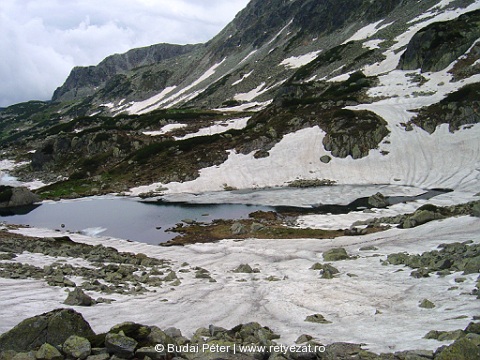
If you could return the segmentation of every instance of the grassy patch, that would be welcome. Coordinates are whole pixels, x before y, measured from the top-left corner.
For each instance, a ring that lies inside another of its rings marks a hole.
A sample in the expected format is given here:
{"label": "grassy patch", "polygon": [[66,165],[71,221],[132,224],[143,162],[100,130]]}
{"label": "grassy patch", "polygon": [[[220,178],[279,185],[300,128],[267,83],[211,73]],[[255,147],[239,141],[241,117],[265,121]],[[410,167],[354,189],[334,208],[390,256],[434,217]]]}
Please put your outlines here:
{"label": "grassy patch", "polygon": [[[162,245],[165,246],[182,245],[194,243],[207,243],[219,241],[225,239],[245,239],[249,238],[266,239],[331,239],[345,235],[345,231],[341,229],[337,230],[331,230],[304,228],[295,228],[285,226],[279,214],[269,212],[261,214],[252,214],[254,218],[241,220],[215,220],[209,224],[199,223],[194,223],[187,226],[182,224],[170,230],[182,234]],[[245,231],[240,234],[233,234],[231,228],[234,223],[240,223],[243,227]],[[375,227],[368,228],[368,233],[379,232],[385,228]],[[256,227],[254,225],[262,225]]]}

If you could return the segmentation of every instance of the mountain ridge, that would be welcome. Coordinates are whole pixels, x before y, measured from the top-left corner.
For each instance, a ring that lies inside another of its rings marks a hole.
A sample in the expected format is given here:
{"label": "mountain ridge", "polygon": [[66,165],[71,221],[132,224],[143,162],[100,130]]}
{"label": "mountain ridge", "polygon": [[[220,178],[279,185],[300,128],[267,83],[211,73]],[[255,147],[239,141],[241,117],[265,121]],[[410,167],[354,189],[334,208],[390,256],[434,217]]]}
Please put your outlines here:
{"label": "mountain ridge", "polygon": [[[325,179],[339,183],[400,183],[406,185],[442,187],[464,186],[453,171],[469,173],[463,179],[475,179],[476,155],[480,150],[474,140],[479,121],[477,95],[480,70],[478,1],[384,1],[380,12],[378,2],[358,1],[362,16],[371,12],[371,17],[356,19],[354,8],[344,9],[346,2],[339,2],[336,9],[345,13],[337,29],[332,23],[320,24],[314,32],[306,18],[315,19],[333,4],[329,2],[273,0],[269,2],[253,1],[210,42],[186,48],[184,53],[113,76],[92,94],[74,101],[20,104],[0,112],[4,147],[29,163],[17,173],[25,177],[39,177],[53,181],[51,174],[68,179],[45,190],[45,196],[118,192],[128,193],[174,191],[207,191],[235,188],[282,186],[298,179]],[[472,157],[459,161],[453,158],[454,143],[463,141]],[[297,164],[280,151],[287,143],[300,159]],[[436,68],[422,67],[425,60],[433,57]],[[438,167],[438,177],[425,171],[433,164]],[[411,147],[410,158],[403,158],[402,146]],[[453,37],[462,46],[452,47],[447,40]],[[415,162],[415,171],[407,161],[427,153]],[[463,168],[447,167],[447,161],[462,164]],[[442,141],[449,152],[442,160]],[[274,5],[286,11],[270,11]],[[279,172],[278,176],[269,176],[266,172]],[[345,175],[349,168],[356,176]],[[468,92],[470,101],[461,100]],[[239,170],[246,175],[234,176]]]}

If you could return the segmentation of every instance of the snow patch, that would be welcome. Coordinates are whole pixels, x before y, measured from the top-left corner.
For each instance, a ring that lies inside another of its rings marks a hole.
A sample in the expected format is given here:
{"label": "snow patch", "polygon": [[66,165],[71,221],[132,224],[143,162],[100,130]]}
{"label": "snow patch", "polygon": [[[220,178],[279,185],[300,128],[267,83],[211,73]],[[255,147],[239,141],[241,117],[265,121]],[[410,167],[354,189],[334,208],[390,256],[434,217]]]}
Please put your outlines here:
{"label": "snow patch", "polygon": [[187,126],[187,124],[168,124],[164,126],[159,130],[155,131],[147,131],[143,132],[144,135],[155,136],[163,135],[171,131],[178,129],[183,128]]}
{"label": "snow patch", "polygon": [[196,96],[204,90],[203,89],[188,93],[189,91],[215,74],[216,70],[227,59],[225,58],[218,63],[217,63],[212,66],[194,82],[168,97],[165,97],[178,87],[176,86],[166,87],[162,92],[149,99],[130,105],[127,110],[131,114],[142,114],[163,107],[168,108],[173,106],[182,101],[190,99]]}
{"label": "snow patch", "polygon": [[248,73],[243,75],[241,79],[238,80],[233,83],[232,82],[232,86],[238,85],[238,84],[242,82],[250,76],[254,71],[255,70],[252,70]]}
{"label": "snow patch", "polygon": [[154,110],[158,108],[158,103],[163,99],[171,92],[177,87],[175,86],[169,86],[171,87],[166,87],[163,91],[156,95],[146,100],[138,102],[133,103],[127,110],[129,114],[143,114],[150,111]]}
{"label": "snow patch", "polygon": [[287,24],[287,25],[280,30],[266,45],[269,45],[273,43],[287,28],[292,24],[293,20],[292,18]]}
{"label": "snow patch", "polygon": [[246,61],[258,51],[259,50],[254,50],[248,54],[245,58],[240,61],[239,65],[245,62]]}
{"label": "snow patch", "polygon": [[379,27],[377,26],[385,20],[383,19],[368,25],[360,29],[353,35],[348,39],[341,44],[345,44],[351,41],[355,41],[364,40],[374,35],[381,30],[389,26],[394,23],[388,23]]}
{"label": "snow patch", "polygon": [[251,101],[261,95],[269,91],[274,88],[279,86],[286,82],[286,78],[285,80],[280,81],[269,87],[265,87],[266,83],[264,82],[263,82],[254,89],[246,93],[242,93],[234,95],[234,99],[238,101]]}
{"label": "snow patch", "polygon": [[380,46],[379,45],[384,42],[385,42],[385,39],[372,39],[374,40],[365,41],[362,46],[365,48],[372,50],[380,48]]}
{"label": "snow patch", "polygon": [[321,51],[321,50],[312,52],[299,56],[295,57],[291,57],[283,60],[279,65],[282,65],[286,67],[286,68],[293,69],[299,68],[309,63],[315,59]]}
{"label": "snow patch", "polygon": [[228,112],[245,112],[243,111],[257,112],[262,110],[272,103],[273,100],[267,100],[269,101],[261,102],[248,102],[240,105],[229,107],[222,108],[218,108],[214,109],[215,111]]}
{"label": "snow patch", "polygon": [[181,137],[175,137],[175,140],[184,140],[190,138],[208,135],[212,135],[222,133],[227,131],[231,129],[242,129],[246,126],[248,121],[252,117],[243,117],[245,118],[230,119],[223,121],[217,122],[211,126],[199,130],[195,133],[191,133]]}

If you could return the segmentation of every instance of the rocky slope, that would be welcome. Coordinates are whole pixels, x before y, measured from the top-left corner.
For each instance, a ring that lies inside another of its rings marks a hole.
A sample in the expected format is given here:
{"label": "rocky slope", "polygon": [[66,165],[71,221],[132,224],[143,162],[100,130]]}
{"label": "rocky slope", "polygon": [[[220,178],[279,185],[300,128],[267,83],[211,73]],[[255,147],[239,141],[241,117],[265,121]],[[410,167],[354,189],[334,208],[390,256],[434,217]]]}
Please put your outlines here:
{"label": "rocky slope", "polygon": [[[183,46],[168,44],[158,44],[147,47],[135,49],[129,51],[123,54],[116,54],[108,57],[96,66],[82,67],[78,67],[74,68],[64,84],[55,91],[51,101],[67,101],[85,98],[93,94],[100,88],[108,89],[115,86],[124,78],[123,76],[138,68],[149,66],[181,55],[190,53],[202,45],[187,45]],[[145,72],[142,78],[142,90],[148,92],[149,89],[154,90],[159,90],[166,81],[168,73],[161,74],[156,74]]]}
{"label": "rocky slope", "polygon": [[155,326],[149,326],[131,322],[125,322],[114,326],[105,334],[95,334],[82,315],[71,309],[59,309],[24,320],[14,328],[0,337],[1,352],[0,357],[4,359],[24,357],[28,357],[45,360],[61,360],[70,358],[87,359],[171,359],[175,358],[200,360],[213,358],[251,360],[260,358],[272,360],[277,359],[361,359],[382,360],[395,359],[476,360],[480,355],[480,351],[476,345],[480,336],[480,323],[470,323],[464,331],[459,329],[464,335],[451,345],[435,352],[415,350],[378,355],[362,349],[362,344],[336,343],[326,346],[314,341],[307,335],[300,336],[295,345],[287,346],[274,342],[279,336],[270,329],[254,322],[240,325],[230,329],[212,325],[197,330],[191,339],[185,338],[179,329],[173,327],[163,330]]}
{"label": "rocky slope", "polygon": [[[65,181],[41,191],[48,197],[116,192],[155,183],[151,190],[168,187],[172,191],[197,191],[266,186],[282,186],[298,179],[327,179],[339,183],[398,183],[406,185],[438,187],[459,187],[468,178],[470,185],[476,176],[478,144],[475,140],[480,117],[476,98],[480,69],[478,43],[480,37],[479,2],[468,0],[444,1],[381,1],[331,2],[274,0],[252,2],[222,31],[206,44],[182,46],[162,44],[110,57],[95,67],[75,69],[50,103],[31,102],[10,107],[0,112],[1,143],[7,156],[29,161],[15,174],[23,179],[39,177],[50,182],[60,177]],[[459,142],[468,150],[455,157],[452,151]],[[442,125],[447,125],[452,136],[444,134]],[[448,163],[461,164],[461,168],[450,167]],[[291,147],[289,157],[282,147]],[[243,177],[234,176],[242,168]],[[433,164],[435,172],[427,171]]]}

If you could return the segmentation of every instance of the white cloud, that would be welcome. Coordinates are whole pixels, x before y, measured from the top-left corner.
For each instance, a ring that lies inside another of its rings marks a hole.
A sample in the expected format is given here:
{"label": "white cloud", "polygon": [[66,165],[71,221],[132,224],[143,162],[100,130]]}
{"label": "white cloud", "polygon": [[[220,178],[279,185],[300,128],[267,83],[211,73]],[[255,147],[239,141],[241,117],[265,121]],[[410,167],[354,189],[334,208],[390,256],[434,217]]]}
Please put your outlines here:
{"label": "white cloud", "polygon": [[180,44],[205,42],[218,33],[249,0],[101,0],[2,0],[0,11],[0,51],[2,58],[0,65],[0,106],[5,106],[15,103],[34,99],[43,100],[50,99],[55,88],[62,84],[74,66],[96,65],[108,55],[125,52],[133,48],[164,42]]}

